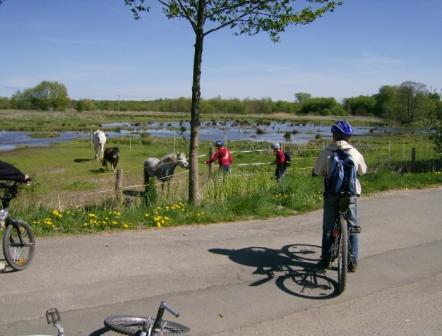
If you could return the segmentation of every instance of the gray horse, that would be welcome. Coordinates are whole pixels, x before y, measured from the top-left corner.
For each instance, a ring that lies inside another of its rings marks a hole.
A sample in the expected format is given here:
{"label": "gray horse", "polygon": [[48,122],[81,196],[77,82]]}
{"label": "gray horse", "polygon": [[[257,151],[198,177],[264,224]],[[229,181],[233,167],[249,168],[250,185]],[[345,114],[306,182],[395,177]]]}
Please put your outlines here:
{"label": "gray horse", "polygon": [[164,182],[169,181],[172,177],[174,173],[175,167],[179,166],[185,169],[189,169],[189,163],[184,153],[171,153],[166,155],[160,159],[156,158],[149,158],[144,161],[144,184],[147,185],[150,177],[156,177],[163,182],[162,187],[164,187]]}

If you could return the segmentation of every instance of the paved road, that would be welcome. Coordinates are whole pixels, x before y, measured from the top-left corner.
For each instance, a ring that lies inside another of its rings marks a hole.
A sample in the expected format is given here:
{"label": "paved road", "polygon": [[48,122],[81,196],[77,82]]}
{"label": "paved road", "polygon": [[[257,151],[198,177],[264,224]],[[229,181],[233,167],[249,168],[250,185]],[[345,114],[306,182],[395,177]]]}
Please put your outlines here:
{"label": "paved road", "polygon": [[183,314],[177,321],[189,325],[193,335],[304,335],[339,335],[442,335],[442,187],[417,191],[390,192],[360,200],[360,222],[363,227],[360,271],[351,275],[347,290],[340,296],[333,295],[335,272],[315,273],[307,265],[316,261],[321,229],[321,211],[291,217],[169,229],[45,239],[38,239],[35,260],[25,272],[0,273],[0,335],[17,335],[52,332],[43,319],[46,308],[57,306],[62,313],[63,323],[68,335],[113,335],[101,330],[104,317],[114,314],[139,314],[156,311],[156,307],[163,298]]}

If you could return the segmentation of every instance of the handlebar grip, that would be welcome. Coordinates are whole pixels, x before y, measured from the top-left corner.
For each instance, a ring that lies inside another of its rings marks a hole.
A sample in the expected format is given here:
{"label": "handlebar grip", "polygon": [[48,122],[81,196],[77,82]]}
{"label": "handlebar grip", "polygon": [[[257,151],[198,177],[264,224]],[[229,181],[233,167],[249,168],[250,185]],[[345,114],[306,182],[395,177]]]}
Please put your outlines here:
{"label": "handlebar grip", "polygon": [[179,313],[176,312],[169,306],[163,301],[161,304],[162,307],[177,318],[179,317]]}

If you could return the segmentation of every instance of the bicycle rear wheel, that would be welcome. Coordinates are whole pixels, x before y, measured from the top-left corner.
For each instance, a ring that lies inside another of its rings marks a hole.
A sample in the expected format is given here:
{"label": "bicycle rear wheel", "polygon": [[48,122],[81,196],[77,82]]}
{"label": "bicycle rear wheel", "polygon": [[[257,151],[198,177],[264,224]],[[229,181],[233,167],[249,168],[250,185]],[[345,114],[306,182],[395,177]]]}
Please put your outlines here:
{"label": "bicycle rear wheel", "polygon": [[[131,316],[120,315],[118,316],[111,316],[107,317],[104,321],[104,325],[110,329],[116,332],[127,335],[138,335],[142,331],[142,327],[145,322],[148,321],[148,327],[155,322],[155,318]],[[157,332],[153,331],[151,335],[190,335],[190,328],[181,324],[174,322],[163,320],[162,322],[163,330]]]}
{"label": "bicycle rear wheel", "polygon": [[7,225],[3,238],[3,250],[5,258],[9,265],[16,271],[24,270],[30,263],[33,257],[35,245],[35,239],[30,225],[20,220],[14,220],[12,224]]}
{"label": "bicycle rear wheel", "polygon": [[338,258],[338,293],[340,294],[344,292],[346,285],[346,281],[348,266],[348,236],[347,223],[343,215],[339,215],[340,227],[340,236]]}

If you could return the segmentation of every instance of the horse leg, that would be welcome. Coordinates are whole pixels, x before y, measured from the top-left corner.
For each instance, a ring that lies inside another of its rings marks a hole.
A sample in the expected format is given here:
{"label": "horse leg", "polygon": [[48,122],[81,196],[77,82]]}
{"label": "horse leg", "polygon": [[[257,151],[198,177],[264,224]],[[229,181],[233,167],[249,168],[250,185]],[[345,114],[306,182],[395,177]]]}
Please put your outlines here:
{"label": "horse leg", "polygon": [[170,189],[170,178],[167,182],[167,199],[169,199]]}
{"label": "horse leg", "polygon": [[116,171],[116,167],[118,162],[118,158],[117,157],[114,161],[113,166],[114,173]]}
{"label": "horse leg", "polygon": [[149,175],[146,170],[145,168],[144,171],[144,185],[146,186],[149,182]]}

